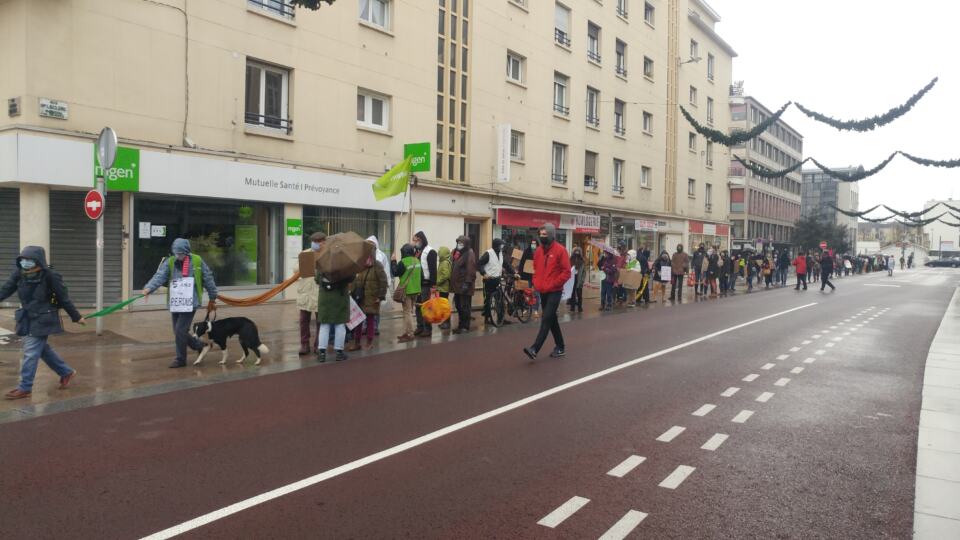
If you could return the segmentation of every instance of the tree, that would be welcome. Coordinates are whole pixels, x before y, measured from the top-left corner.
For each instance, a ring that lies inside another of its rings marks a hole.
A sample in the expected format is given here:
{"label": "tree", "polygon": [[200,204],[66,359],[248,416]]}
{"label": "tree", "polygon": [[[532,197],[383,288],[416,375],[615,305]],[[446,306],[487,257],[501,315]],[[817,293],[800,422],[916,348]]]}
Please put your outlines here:
{"label": "tree", "polygon": [[325,3],[331,6],[336,0],[290,0],[290,4],[296,7],[300,7],[312,10],[317,10],[321,7],[321,3]]}
{"label": "tree", "polygon": [[816,250],[823,241],[827,242],[828,248],[840,253],[845,253],[850,249],[849,232],[846,226],[835,224],[831,221],[820,216],[806,216],[796,222],[793,237],[793,244],[804,250]]}

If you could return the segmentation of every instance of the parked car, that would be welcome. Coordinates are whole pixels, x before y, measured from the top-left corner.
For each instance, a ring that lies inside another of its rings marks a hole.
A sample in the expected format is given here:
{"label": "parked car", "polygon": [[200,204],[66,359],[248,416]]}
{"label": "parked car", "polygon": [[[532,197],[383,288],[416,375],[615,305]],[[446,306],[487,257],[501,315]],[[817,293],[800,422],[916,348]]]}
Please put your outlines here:
{"label": "parked car", "polygon": [[949,257],[951,258],[937,259],[928,261],[924,266],[931,267],[945,267],[956,268],[960,267],[960,257]]}

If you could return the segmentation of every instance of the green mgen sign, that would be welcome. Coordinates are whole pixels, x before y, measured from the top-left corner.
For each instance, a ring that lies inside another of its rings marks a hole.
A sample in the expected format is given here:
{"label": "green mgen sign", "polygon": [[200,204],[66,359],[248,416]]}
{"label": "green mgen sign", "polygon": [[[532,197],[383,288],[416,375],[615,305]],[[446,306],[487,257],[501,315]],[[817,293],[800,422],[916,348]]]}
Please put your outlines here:
{"label": "green mgen sign", "polygon": [[404,159],[412,156],[411,165],[411,172],[426,172],[431,170],[431,146],[429,142],[422,143],[406,144],[404,147]]}
{"label": "green mgen sign", "polygon": [[97,145],[94,143],[94,187],[96,183],[96,179],[100,174],[104,176],[106,191],[122,191],[139,192],[140,150],[135,148],[118,147],[113,167],[104,174],[97,157]]}

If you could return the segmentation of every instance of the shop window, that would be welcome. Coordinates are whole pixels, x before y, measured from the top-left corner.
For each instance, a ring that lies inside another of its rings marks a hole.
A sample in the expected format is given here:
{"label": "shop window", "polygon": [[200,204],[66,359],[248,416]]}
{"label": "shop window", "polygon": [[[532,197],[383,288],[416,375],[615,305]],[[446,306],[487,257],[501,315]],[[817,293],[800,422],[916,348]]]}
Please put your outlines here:
{"label": "shop window", "polygon": [[[393,252],[394,226],[392,213],[379,211],[333,207],[303,206],[303,220],[304,248],[309,247],[309,236],[316,232],[322,232],[328,235],[351,231],[356,233],[364,238],[375,235],[378,240],[381,251],[388,254]],[[438,159],[438,166],[442,161]]]}

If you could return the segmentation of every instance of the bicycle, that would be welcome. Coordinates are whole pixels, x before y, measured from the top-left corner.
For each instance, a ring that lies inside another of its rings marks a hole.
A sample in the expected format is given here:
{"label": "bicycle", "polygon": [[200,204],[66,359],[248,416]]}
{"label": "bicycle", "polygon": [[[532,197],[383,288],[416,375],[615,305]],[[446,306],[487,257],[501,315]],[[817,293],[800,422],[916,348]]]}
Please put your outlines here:
{"label": "bicycle", "polygon": [[532,306],[533,298],[532,289],[526,288],[516,288],[517,279],[513,276],[505,275],[496,290],[491,293],[491,317],[494,327],[504,326],[507,315],[514,317],[522,323],[526,323],[530,320],[533,311]]}

